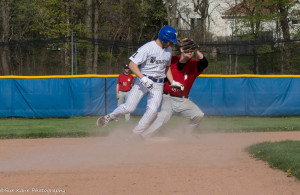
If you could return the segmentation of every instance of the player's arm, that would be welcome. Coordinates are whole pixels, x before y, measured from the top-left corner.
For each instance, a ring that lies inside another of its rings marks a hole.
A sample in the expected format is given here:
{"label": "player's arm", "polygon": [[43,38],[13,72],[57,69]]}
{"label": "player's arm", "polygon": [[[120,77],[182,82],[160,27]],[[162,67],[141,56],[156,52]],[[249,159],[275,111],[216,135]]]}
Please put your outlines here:
{"label": "player's arm", "polygon": [[165,69],[166,76],[170,83],[172,83],[173,79],[174,81],[173,77],[170,67],[171,66],[166,66],[166,71]]}
{"label": "player's arm", "polygon": [[130,87],[131,88],[132,88],[134,84],[135,78],[134,80],[134,76],[131,82]]}
{"label": "player's arm", "polygon": [[136,64],[132,61],[130,61],[129,66],[130,70],[138,77],[145,87],[146,87],[150,90],[153,89],[153,81],[149,79],[149,78],[145,76],[141,73],[139,68],[137,64]]}
{"label": "player's arm", "polygon": [[117,83],[116,88],[116,98],[119,99],[119,83]]}
{"label": "player's arm", "polygon": [[182,92],[184,89],[184,85],[180,83],[175,81],[173,78],[172,72],[171,71],[170,66],[167,66],[166,69],[166,76],[168,79],[172,87],[179,88]]}
{"label": "player's arm", "polygon": [[208,65],[208,62],[204,55],[197,49],[196,48],[195,52],[198,58],[200,59],[197,64],[197,68],[198,72],[202,72]]}
{"label": "player's arm", "polygon": [[145,76],[141,73],[139,68],[137,64],[136,64],[132,61],[130,61],[129,66],[129,67],[133,74],[134,74],[140,79],[143,77]]}

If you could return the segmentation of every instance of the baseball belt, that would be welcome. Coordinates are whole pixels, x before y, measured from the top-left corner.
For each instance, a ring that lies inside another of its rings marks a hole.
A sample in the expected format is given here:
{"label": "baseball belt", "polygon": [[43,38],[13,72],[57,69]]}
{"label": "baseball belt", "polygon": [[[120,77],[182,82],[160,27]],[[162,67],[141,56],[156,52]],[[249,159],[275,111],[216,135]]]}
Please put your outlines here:
{"label": "baseball belt", "polygon": [[164,81],[164,79],[157,79],[151,76],[143,75],[147,77],[154,82],[159,83],[163,83]]}
{"label": "baseball belt", "polygon": [[168,93],[164,93],[164,94],[169,95],[173,97],[183,98],[187,98],[188,100],[188,96],[179,96]]}

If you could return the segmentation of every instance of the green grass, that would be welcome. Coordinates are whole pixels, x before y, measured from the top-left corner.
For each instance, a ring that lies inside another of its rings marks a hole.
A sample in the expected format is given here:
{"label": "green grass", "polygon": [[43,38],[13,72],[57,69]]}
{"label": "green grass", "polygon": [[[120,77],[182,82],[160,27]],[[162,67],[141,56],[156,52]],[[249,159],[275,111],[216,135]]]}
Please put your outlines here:
{"label": "green grass", "polygon": [[[295,131],[300,130],[300,117],[249,117],[245,116],[233,117],[211,116],[205,116],[197,130],[197,131],[202,132],[254,132],[287,131]],[[177,127],[183,124],[187,124],[189,121],[179,116],[173,116],[171,121],[166,125],[173,127]]]}
{"label": "green grass", "polygon": [[300,130],[300,117],[248,117],[244,116],[236,117],[226,117],[206,116],[201,123],[198,130],[202,131],[217,132],[258,132],[281,131],[295,131]]}
{"label": "green grass", "polygon": [[[98,117],[72,117],[68,118],[49,118],[39,119],[17,118],[0,118],[0,139],[15,138],[28,138],[51,137],[73,137],[96,136],[106,136],[110,130],[121,127],[125,127],[129,124],[124,123],[124,119],[122,119],[118,122],[112,122],[104,128],[98,128],[95,124]],[[229,117],[209,116],[205,116],[197,130],[199,132],[240,132],[269,131],[293,131],[300,130],[300,122],[299,117]],[[173,116],[166,126],[172,128],[177,128],[189,122],[189,121],[179,116]],[[137,124],[141,116],[131,116],[131,124]]]}
{"label": "green grass", "polygon": [[268,162],[270,166],[270,167],[279,169],[286,172],[288,177],[289,176],[294,176],[300,180],[300,141],[284,141],[280,142],[266,142],[250,146],[250,147],[246,148],[247,151],[255,158],[263,160]]}
{"label": "green grass", "polygon": [[107,135],[108,131],[107,129],[103,129],[99,131],[95,124],[98,117],[72,117],[70,118],[51,118],[39,119],[17,118],[12,118],[0,119],[0,139],[15,138],[34,138],[57,137],[78,137],[91,136],[98,135],[103,136]]}

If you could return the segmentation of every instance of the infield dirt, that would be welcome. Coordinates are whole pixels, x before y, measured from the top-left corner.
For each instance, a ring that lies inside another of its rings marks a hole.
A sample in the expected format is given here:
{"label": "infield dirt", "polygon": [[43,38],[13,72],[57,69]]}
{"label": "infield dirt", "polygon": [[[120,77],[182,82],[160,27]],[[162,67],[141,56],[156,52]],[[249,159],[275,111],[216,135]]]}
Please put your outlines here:
{"label": "infield dirt", "polygon": [[80,138],[60,138],[0,140],[0,194],[69,194],[73,195],[104,194],[156,194],[189,194],[222,195],[226,194],[233,195],[283,195],[300,194],[300,182],[292,177],[287,177],[284,172],[269,167],[267,163],[253,159],[243,150],[248,146],[261,142],[267,141],[300,140],[300,131],[288,132],[248,133],[202,133],[195,139],[185,139],[158,137],[144,142],[124,141],[124,134],[117,131],[108,137]]}

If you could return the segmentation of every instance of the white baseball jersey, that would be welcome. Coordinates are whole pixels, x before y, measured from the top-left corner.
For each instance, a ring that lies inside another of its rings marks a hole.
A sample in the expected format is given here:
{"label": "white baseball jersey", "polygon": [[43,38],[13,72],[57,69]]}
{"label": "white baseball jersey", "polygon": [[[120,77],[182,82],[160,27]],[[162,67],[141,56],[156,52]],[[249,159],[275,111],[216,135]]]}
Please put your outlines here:
{"label": "white baseball jersey", "polygon": [[135,64],[140,65],[140,70],[142,74],[149,76],[151,76],[158,79],[164,78],[166,77],[165,72],[166,66],[169,66],[171,62],[172,52],[172,47],[164,48],[159,47],[154,40],[145,44],[137,50],[137,52],[132,55],[129,59],[135,63]]}
{"label": "white baseball jersey", "polygon": [[[133,87],[129,93],[128,97],[125,103],[117,107],[113,112],[109,114],[110,118],[115,119],[122,115],[133,112],[136,108],[143,96],[147,93],[147,102],[146,111],[133,131],[136,134],[140,134],[149,127],[151,123],[155,118],[157,114],[157,111],[161,103],[162,96],[164,83],[160,83],[156,82],[153,83],[153,89],[150,90],[141,83],[140,79],[136,79],[136,81]],[[132,55],[129,59],[135,63],[135,64],[140,65],[140,70],[142,74],[153,77],[157,79],[161,79],[166,77],[165,73],[166,67],[170,65],[171,61],[172,53],[172,47],[162,48],[157,45],[155,41],[152,41],[147,43],[138,49],[136,53]]]}

